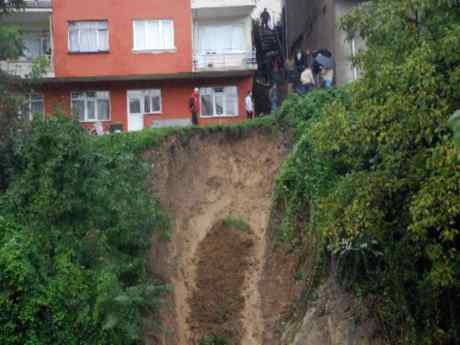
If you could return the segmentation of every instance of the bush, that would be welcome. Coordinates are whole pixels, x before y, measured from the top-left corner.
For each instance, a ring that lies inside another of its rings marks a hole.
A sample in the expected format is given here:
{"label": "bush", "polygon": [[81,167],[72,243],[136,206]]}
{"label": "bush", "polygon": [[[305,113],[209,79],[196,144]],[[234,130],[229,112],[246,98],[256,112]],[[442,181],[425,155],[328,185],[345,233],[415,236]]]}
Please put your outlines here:
{"label": "bush", "polygon": [[[379,300],[377,312],[391,343],[418,344],[455,344],[460,340],[460,316],[454,307],[460,303],[460,256],[458,252],[460,235],[460,167],[457,160],[458,150],[453,144],[447,118],[459,107],[460,56],[453,51],[460,51],[460,9],[448,2],[417,1],[395,1],[368,1],[344,19],[343,26],[352,35],[359,35],[366,41],[367,50],[359,55],[355,61],[363,72],[362,77],[346,91],[350,97],[314,93],[288,101],[283,117],[293,119],[299,139],[278,180],[276,197],[286,205],[282,238],[292,239],[292,226],[308,212],[307,230],[320,232],[332,254],[339,257],[339,275],[346,286],[362,293],[371,293]],[[412,21],[415,7],[418,15]]]}
{"label": "bush", "polygon": [[142,344],[145,314],[154,313],[166,288],[152,281],[146,269],[145,253],[151,246],[152,231],[167,231],[168,224],[158,205],[151,197],[145,184],[148,171],[139,158],[128,151],[112,155],[106,147],[100,149],[98,139],[88,136],[77,122],[61,117],[53,117],[46,121],[34,120],[30,133],[16,139],[14,151],[17,167],[12,183],[0,201],[0,342],[5,345],[60,344]]}

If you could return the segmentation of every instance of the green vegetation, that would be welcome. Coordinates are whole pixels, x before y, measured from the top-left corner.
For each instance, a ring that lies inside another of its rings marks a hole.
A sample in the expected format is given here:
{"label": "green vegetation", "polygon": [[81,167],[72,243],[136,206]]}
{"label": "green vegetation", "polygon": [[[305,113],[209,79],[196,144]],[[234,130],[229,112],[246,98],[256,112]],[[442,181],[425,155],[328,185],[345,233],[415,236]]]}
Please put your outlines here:
{"label": "green vegetation", "polygon": [[227,338],[218,336],[206,336],[200,341],[199,345],[228,345],[230,344]]}
{"label": "green vegetation", "polygon": [[366,40],[367,50],[359,55],[355,61],[363,72],[362,78],[349,87],[331,92],[320,91],[301,97],[294,96],[285,103],[279,113],[280,120],[295,126],[296,144],[278,179],[276,198],[285,211],[279,234],[281,239],[296,244],[298,223],[304,224],[304,231],[320,235],[331,256],[335,256],[338,266],[338,276],[343,285],[374,300],[384,335],[390,344],[455,344],[460,340],[460,316],[456,307],[460,304],[460,167],[457,160],[458,150],[453,143],[448,121],[450,115],[460,107],[460,9],[455,2],[443,1],[375,0],[365,4],[345,18],[342,25],[352,35],[359,35]]}
{"label": "green vegetation", "polygon": [[187,141],[193,135],[204,136],[215,133],[224,133],[229,140],[236,139],[251,135],[254,129],[259,129],[271,132],[276,133],[277,129],[275,125],[276,122],[274,118],[270,116],[256,118],[253,120],[231,125],[218,125],[199,127],[171,127],[148,129],[138,132],[126,132],[115,135],[109,135],[98,138],[100,145],[108,147],[113,152],[123,152],[127,151],[135,153],[141,153],[146,150],[157,146],[166,140],[168,137],[173,136],[180,140]]}
{"label": "green vegetation", "polygon": [[227,216],[223,221],[223,225],[228,228],[234,228],[245,232],[249,231],[250,227],[246,220],[240,217],[234,216]]}
{"label": "green vegetation", "polygon": [[[222,132],[230,140],[250,135],[255,128],[276,132],[273,118],[264,118],[237,125],[193,128],[168,128],[100,137],[89,136],[76,121],[58,115],[45,121],[37,119],[13,132],[8,151],[8,187],[4,193],[0,193],[0,317],[0,343],[5,345],[66,344],[116,344],[131,345],[143,343],[144,316],[154,314],[168,289],[152,280],[145,263],[146,252],[151,246],[152,231],[167,236],[170,224],[149,192],[148,180],[149,164],[139,157],[145,150],[160,144],[171,136],[186,141],[193,135],[199,136]],[[246,229],[247,224],[239,218],[228,219],[233,226]],[[222,345],[222,338],[212,338],[213,343]]]}
{"label": "green vegetation", "polygon": [[144,315],[154,313],[166,288],[152,281],[146,269],[145,253],[151,246],[152,231],[168,231],[168,222],[148,193],[147,180],[148,169],[137,156],[127,150],[121,154],[112,152],[106,146],[101,149],[99,141],[85,132],[77,122],[58,116],[45,121],[34,120],[29,133],[17,133],[14,144],[14,170],[12,182],[6,192],[0,195],[0,305],[0,342],[5,345],[60,344],[142,344]]}
{"label": "green vegetation", "polygon": [[[451,128],[454,133],[454,141],[458,149],[459,147],[460,149],[460,110],[457,110],[451,117],[449,120],[449,123]],[[459,155],[459,161],[460,159],[460,153]]]}

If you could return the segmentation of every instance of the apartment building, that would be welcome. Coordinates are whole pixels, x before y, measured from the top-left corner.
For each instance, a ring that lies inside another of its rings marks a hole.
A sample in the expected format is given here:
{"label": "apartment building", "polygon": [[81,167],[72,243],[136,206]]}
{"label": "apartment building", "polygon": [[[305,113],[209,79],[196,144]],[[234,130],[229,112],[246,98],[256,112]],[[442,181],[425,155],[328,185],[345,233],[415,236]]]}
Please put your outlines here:
{"label": "apartment building", "polygon": [[42,113],[47,117],[57,109],[78,118],[84,127],[91,127],[97,122],[102,122],[105,128],[121,128],[126,131],[134,131],[149,127],[190,124],[188,101],[194,87],[200,88],[201,113],[198,120],[200,125],[240,122],[245,120],[244,98],[252,86],[253,74],[256,69],[252,41],[251,13],[255,6],[255,0],[77,0],[31,0],[26,2],[26,9],[4,18],[3,22],[18,25],[23,33],[25,49],[23,55],[16,61],[1,61],[0,67],[7,72],[25,77],[30,73],[32,64],[37,58],[47,59],[50,66],[41,80],[39,93],[31,95],[29,109],[32,114]]}

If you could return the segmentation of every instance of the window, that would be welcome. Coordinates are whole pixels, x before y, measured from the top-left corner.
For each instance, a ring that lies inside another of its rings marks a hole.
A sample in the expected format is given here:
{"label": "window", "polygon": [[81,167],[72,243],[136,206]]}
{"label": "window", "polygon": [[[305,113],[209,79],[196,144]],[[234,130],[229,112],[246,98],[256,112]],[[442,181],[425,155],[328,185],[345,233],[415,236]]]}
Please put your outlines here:
{"label": "window", "polygon": [[21,113],[23,116],[24,114],[24,119],[27,120],[31,121],[34,117],[34,116],[38,116],[43,117],[44,115],[44,99],[43,95],[35,94],[33,94],[28,97]]}
{"label": "window", "polygon": [[172,20],[135,20],[133,25],[134,27],[134,50],[138,51],[153,50],[170,50],[175,49],[174,42],[174,24]]}
{"label": "window", "polygon": [[88,122],[105,121],[110,120],[110,93],[107,91],[89,91],[87,92],[72,92],[71,97],[72,113],[79,118],[80,122]]}
{"label": "window", "polygon": [[200,53],[203,54],[211,54],[209,53],[219,54],[239,52],[244,52],[248,50],[247,48],[245,34],[243,25],[236,24],[234,25],[204,25],[199,27],[199,39]]}
{"label": "window", "polygon": [[201,114],[203,117],[220,116],[238,116],[238,96],[237,87],[231,86],[229,87],[223,87],[203,88],[200,90],[201,100]]}
{"label": "window", "polygon": [[23,56],[19,59],[22,60],[31,61],[37,58],[50,54],[50,41],[49,34],[45,32],[30,32],[28,33],[24,33],[22,37],[23,41],[24,51],[23,49]]}
{"label": "window", "polygon": [[132,90],[128,91],[129,113],[133,114],[137,114],[141,113],[144,114],[161,113],[162,109],[161,89],[149,89],[147,90]]}
{"label": "window", "polygon": [[77,22],[69,22],[69,52],[103,52],[109,50],[109,44],[108,21],[81,21]]}

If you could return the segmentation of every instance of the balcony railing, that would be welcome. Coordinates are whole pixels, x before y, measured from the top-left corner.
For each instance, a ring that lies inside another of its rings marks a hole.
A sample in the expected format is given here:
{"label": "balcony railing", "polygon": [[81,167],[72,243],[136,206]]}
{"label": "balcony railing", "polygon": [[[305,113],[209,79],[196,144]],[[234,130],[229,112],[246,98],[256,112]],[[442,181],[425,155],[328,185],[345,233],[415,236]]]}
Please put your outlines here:
{"label": "balcony railing", "polygon": [[255,7],[257,1],[253,0],[192,0],[192,9],[209,8],[220,8],[225,7],[223,8],[234,7]]}
{"label": "balcony railing", "polygon": [[[27,78],[31,76],[34,62],[28,61],[0,61],[0,69],[4,72],[8,73],[8,74],[23,78]],[[51,65],[50,65],[41,77],[46,78],[53,78],[55,75]]]}
{"label": "balcony railing", "polygon": [[52,0],[25,0],[24,2],[25,8],[30,9],[36,8],[39,9],[51,9],[52,7]]}
{"label": "balcony railing", "polygon": [[208,53],[196,54],[195,53],[193,63],[195,71],[220,71],[243,70],[253,70],[257,69],[256,58],[255,50],[250,52],[232,53],[218,53],[212,54]]}

